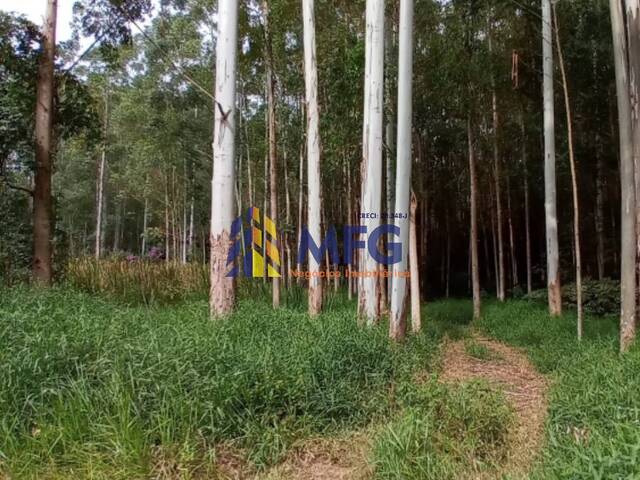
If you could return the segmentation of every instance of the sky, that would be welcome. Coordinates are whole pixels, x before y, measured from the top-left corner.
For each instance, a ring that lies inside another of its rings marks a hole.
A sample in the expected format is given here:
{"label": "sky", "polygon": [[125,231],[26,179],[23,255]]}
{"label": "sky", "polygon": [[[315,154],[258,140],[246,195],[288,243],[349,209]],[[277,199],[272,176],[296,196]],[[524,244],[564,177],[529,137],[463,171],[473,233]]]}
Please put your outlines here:
{"label": "sky", "polygon": [[[41,26],[43,22],[46,4],[46,0],[0,0],[0,10],[14,12],[23,14],[30,20],[37,25]],[[58,42],[69,40],[72,33],[71,29],[72,11],[73,4],[75,0],[58,0],[58,12],[56,37]]]}

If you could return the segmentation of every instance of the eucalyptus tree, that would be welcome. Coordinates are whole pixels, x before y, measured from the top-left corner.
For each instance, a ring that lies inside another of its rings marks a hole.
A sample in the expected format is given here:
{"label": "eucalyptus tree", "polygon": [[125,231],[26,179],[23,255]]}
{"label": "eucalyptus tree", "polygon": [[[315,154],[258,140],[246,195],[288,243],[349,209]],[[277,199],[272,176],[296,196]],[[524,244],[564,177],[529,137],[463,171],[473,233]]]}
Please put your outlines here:
{"label": "eucalyptus tree", "polygon": [[33,277],[36,282],[43,285],[50,285],[53,277],[51,240],[53,227],[51,181],[53,166],[54,140],[53,136],[54,94],[55,87],[54,80],[54,69],[56,45],[57,0],[47,0],[45,18],[42,33],[42,51],[38,71],[35,122],[35,155],[36,163],[33,198],[33,219],[34,223],[33,232],[34,253],[33,258]]}
{"label": "eucalyptus tree", "polygon": [[[404,337],[406,328],[407,286],[407,278],[401,274],[408,270],[408,260],[410,220],[409,210],[410,204],[409,200],[411,189],[412,142],[412,98],[413,64],[413,0],[401,0],[400,5],[399,40],[398,95],[398,107],[397,112],[398,122],[397,163],[396,167],[395,204],[395,211],[399,213],[407,213],[407,218],[396,218],[396,225],[400,230],[400,241],[402,252],[400,262],[393,265],[393,276],[391,296],[390,327],[390,337],[396,340],[400,340]],[[413,202],[413,225],[415,230],[415,202]],[[412,297],[420,293],[413,291],[416,285],[412,283]],[[415,330],[420,328],[414,323]]]}
{"label": "eucalyptus tree", "polygon": [[213,164],[210,239],[210,313],[213,318],[231,313],[235,300],[235,290],[234,279],[228,276],[228,253],[233,241],[230,230],[234,219],[235,209],[234,189],[235,185],[235,119],[238,17],[238,0],[220,0],[218,10],[218,33],[216,51],[215,110],[213,144]]}
{"label": "eucalyptus tree", "polygon": [[610,8],[616,81],[618,117],[621,196],[621,249],[620,253],[621,271],[621,292],[620,347],[621,351],[626,351],[635,339],[636,331],[636,221],[635,215],[636,201],[634,177],[635,171],[633,160],[632,109],[631,105],[628,57],[628,41],[625,30],[623,8],[620,0],[610,0]]}
{"label": "eucalyptus tree", "polygon": [[549,311],[551,315],[556,316],[561,315],[562,307],[559,266],[558,228],[557,209],[556,178],[555,127],[554,99],[553,48],[551,5],[550,0],[542,0],[542,39],[543,61],[543,94],[544,116],[544,136],[545,204],[546,241],[547,257],[547,280]]}
{"label": "eucalyptus tree", "polygon": [[[384,104],[383,100],[384,66],[384,18],[385,8],[383,0],[367,0],[366,5],[365,73],[365,89],[364,96],[362,190],[360,207],[361,213],[365,218],[362,223],[369,235],[380,225],[382,178],[383,114]],[[369,325],[376,323],[380,314],[379,295],[380,283],[377,278],[378,266],[376,260],[366,248],[361,252],[358,309],[359,317],[366,320]]]}
{"label": "eucalyptus tree", "polygon": [[[303,0],[302,5],[304,40],[304,49],[305,95],[307,126],[307,167],[308,189],[308,227],[310,236],[317,242],[321,239],[321,227],[320,142],[318,96],[318,79],[316,59],[316,46],[314,0]],[[314,255],[309,255],[309,303],[309,313],[314,316],[320,314],[322,307],[322,283],[319,275],[320,265]]]}

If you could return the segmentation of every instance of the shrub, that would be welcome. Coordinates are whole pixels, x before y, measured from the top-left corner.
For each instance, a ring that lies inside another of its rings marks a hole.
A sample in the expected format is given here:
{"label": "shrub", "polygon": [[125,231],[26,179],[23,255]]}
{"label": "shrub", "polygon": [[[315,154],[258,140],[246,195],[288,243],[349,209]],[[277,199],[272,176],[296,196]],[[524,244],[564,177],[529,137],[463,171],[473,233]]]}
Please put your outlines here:
{"label": "shrub", "polygon": [[[600,281],[587,279],[583,283],[583,305],[586,312],[596,315],[618,314],[620,307],[620,284],[618,280],[607,279]],[[564,285],[562,291],[563,304],[569,307],[575,306],[577,300],[576,287],[575,283]],[[533,292],[525,298],[539,302],[547,302],[547,289],[541,289]]]}

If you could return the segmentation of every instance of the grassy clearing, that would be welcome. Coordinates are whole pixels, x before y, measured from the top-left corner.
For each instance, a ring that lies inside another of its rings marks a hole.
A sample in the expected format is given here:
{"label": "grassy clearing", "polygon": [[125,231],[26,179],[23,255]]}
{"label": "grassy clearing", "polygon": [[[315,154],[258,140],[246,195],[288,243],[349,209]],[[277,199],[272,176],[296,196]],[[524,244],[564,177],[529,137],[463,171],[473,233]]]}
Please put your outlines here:
{"label": "grassy clearing", "polygon": [[640,350],[637,346],[624,356],[618,355],[617,332],[617,317],[591,317],[586,319],[585,339],[580,343],[576,340],[574,314],[570,312],[560,319],[549,318],[544,307],[523,302],[511,302],[504,305],[490,304],[485,310],[480,327],[495,338],[525,349],[538,369],[551,375],[552,383],[546,443],[542,460],[531,478],[550,479],[595,479],[640,478]]}
{"label": "grassy clearing", "polygon": [[337,302],[318,320],[310,320],[303,310],[286,308],[274,314],[267,301],[242,301],[236,313],[225,322],[210,323],[205,302],[191,302],[161,309],[123,306],[64,288],[43,292],[17,289],[0,292],[0,456],[4,469],[16,478],[147,478],[173,462],[182,479],[215,474],[216,444],[233,445],[258,469],[277,462],[296,439],[364,426],[397,410],[396,384],[410,383],[416,368],[426,369],[437,346],[437,333],[430,332],[399,348],[389,342],[385,328],[361,329],[356,324],[352,306]]}

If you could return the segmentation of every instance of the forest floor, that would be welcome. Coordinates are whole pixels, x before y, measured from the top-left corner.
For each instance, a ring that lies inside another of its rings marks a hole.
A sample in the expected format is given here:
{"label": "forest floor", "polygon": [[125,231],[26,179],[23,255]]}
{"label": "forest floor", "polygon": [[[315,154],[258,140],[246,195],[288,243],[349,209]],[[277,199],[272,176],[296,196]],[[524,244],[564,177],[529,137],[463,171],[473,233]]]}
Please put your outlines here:
{"label": "forest floor", "polygon": [[385,324],[371,329],[358,328],[352,303],[338,297],[330,299],[320,322],[307,316],[302,295],[286,297],[288,304],[274,314],[267,297],[242,298],[234,315],[227,322],[210,322],[204,299],[159,306],[122,303],[62,286],[46,292],[21,287],[0,292],[0,479],[51,479],[84,478],[117,480],[148,479],[338,480],[453,479],[555,479],[640,478],[640,344],[621,357],[617,350],[617,318],[587,316],[583,342],[575,339],[575,316],[569,309],[562,318],[549,318],[545,306],[525,301],[485,302],[482,319],[473,325],[471,304],[467,299],[430,302],[424,306],[424,334],[409,337],[401,347],[389,342]]}
{"label": "forest floor", "polygon": [[510,405],[515,410],[515,418],[509,433],[509,442],[506,458],[494,472],[479,474],[477,478],[503,478],[507,474],[511,478],[521,478],[526,476],[540,452],[544,439],[544,426],[547,415],[547,398],[548,380],[536,370],[524,353],[512,347],[474,333],[470,338],[454,341],[446,341],[443,351],[441,381],[455,383],[482,380],[503,392]]}

